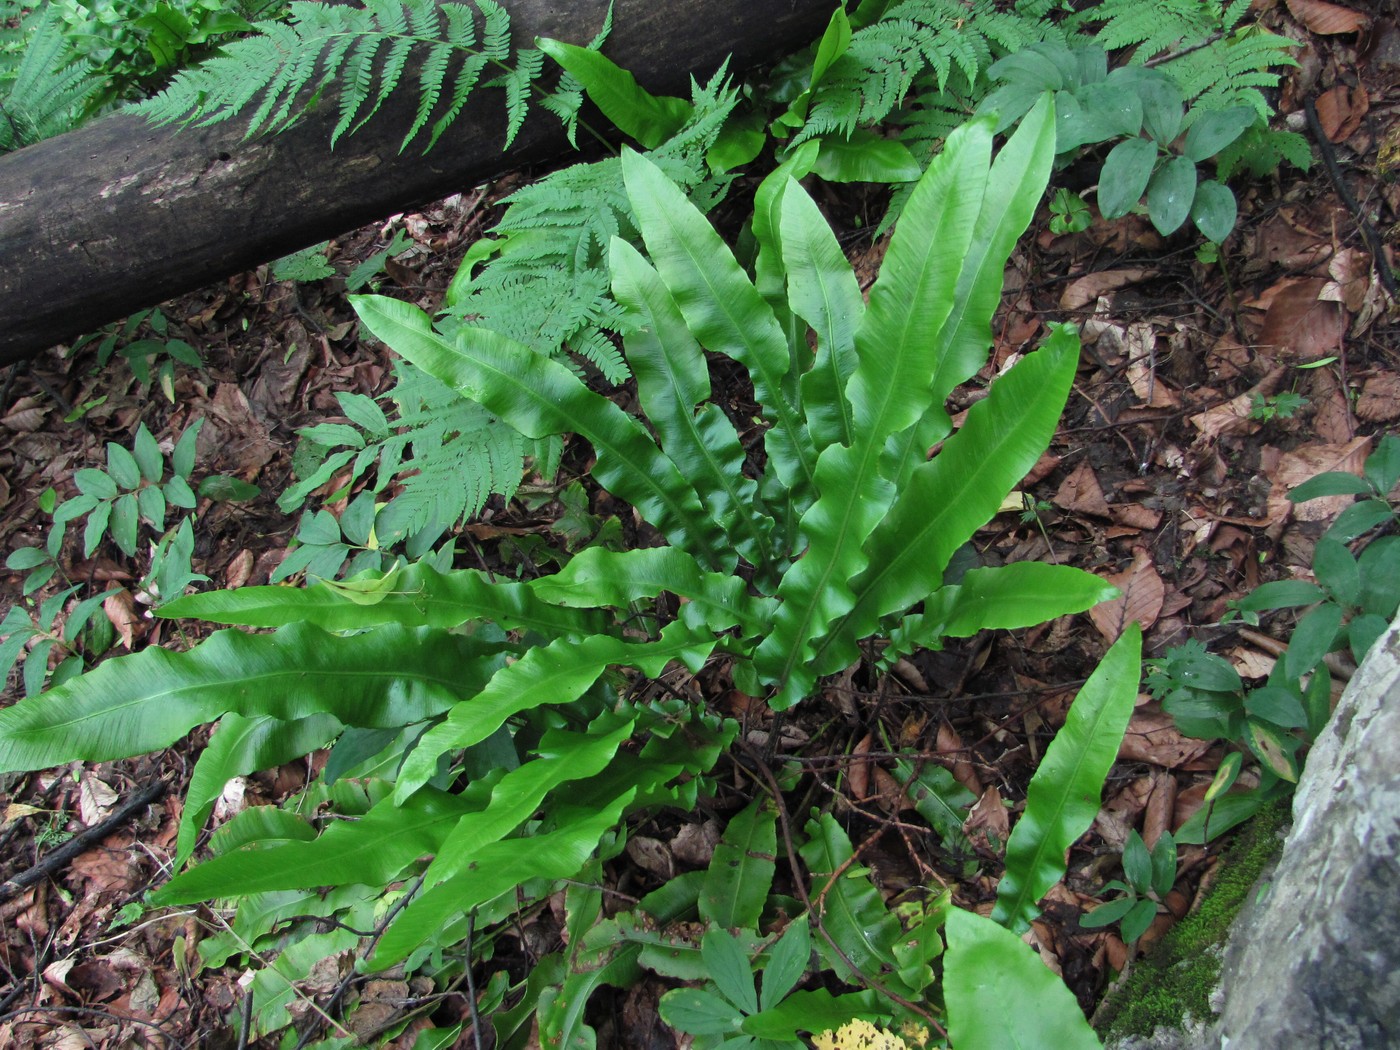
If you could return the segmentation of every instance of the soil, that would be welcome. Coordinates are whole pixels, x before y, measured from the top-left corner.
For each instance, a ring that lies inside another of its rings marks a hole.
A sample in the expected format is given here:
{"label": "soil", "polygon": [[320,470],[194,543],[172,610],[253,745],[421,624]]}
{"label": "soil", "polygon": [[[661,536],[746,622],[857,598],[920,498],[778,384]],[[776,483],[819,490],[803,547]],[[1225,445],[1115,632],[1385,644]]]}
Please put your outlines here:
{"label": "soil", "polygon": [[[941,881],[964,907],[991,905],[1005,840],[1030,775],[1075,692],[1127,620],[1145,624],[1148,657],[1193,637],[1230,659],[1247,679],[1266,677],[1292,622],[1276,615],[1254,630],[1220,622],[1229,602],[1269,579],[1310,578],[1312,546],[1340,507],[1288,504],[1287,489],[1321,470],[1358,470],[1371,446],[1400,419],[1400,359],[1391,253],[1400,216],[1400,31],[1383,10],[1337,33],[1337,8],[1314,0],[1264,5],[1272,22],[1305,43],[1276,103],[1328,162],[1240,186],[1241,222],[1216,261],[1204,261],[1191,231],[1164,238],[1138,215],[1056,235],[1044,209],[1010,265],[991,364],[953,398],[959,410],[976,401],[991,378],[1044,337],[1048,322],[1078,322],[1086,344],[1073,395],[1051,450],[1022,485],[1026,509],[1008,508],[976,537],[984,563],[1037,559],[1077,566],[1116,581],[1126,593],[1120,602],[1023,632],[987,634],[903,661],[887,675],[862,666],[832,680],[785,722],[783,746],[809,770],[802,803],[833,806],[887,897]],[[378,277],[380,291],[434,309],[466,248],[499,217],[499,200],[532,175],[525,171],[337,239],[329,251],[337,276],[306,285],[276,280],[265,266],[161,306],[167,333],[194,346],[203,364],[174,367],[169,394],[139,381],[119,349],[152,333],[150,317],[118,342],[112,361],[98,366],[98,343],[56,349],[5,375],[0,398],[0,549],[42,545],[49,525],[40,494],[73,495],[75,469],[105,466],[107,441],[128,446],[141,422],[166,446],[202,418],[195,478],[222,473],[261,488],[251,502],[198,502],[194,566],[215,588],[264,583],[285,554],[297,523],[275,501],[291,482],[298,427],[343,419],[335,393],[382,394],[391,383],[385,349],[361,337],[346,300],[344,275],[403,231],[413,244]],[[0,874],[10,881],[0,886],[0,1043],[16,1046],[233,1046],[241,968],[198,969],[195,947],[221,920],[206,908],[150,913],[132,905],[168,875],[183,790],[207,729],[155,756],[1,779]],[[1199,808],[1225,748],[1182,736],[1150,700],[1139,705],[1092,831],[1080,840],[1031,937],[1089,1011],[1132,953],[1115,931],[1079,928],[1133,828],[1151,843]],[[105,542],[85,558],[74,536],[63,549],[64,573],[87,594],[118,589],[104,609],[118,637],[113,652],[195,642],[201,627],[152,619],[138,584],[146,563]],[[979,797],[969,824],[975,855],[954,857],[928,843],[890,772],[892,749],[943,761]],[[513,536],[546,536],[566,509],[548,479],[536,479],[531,502],[493,500],[467,530],[466,564],[501,566]],[[645,984],[598,1006],[602,1046],[677,1047],[655,1015],[660,987]],[[880,201],[842,190],[822,199],[860,274],[872,278],[884,247],[867,233]],[[1171,904],[1138,948],[1151,944],[1185,914],[1219,850],[1184,846]],[[305,783],[306,762],[250,776],[234,806],[281,800]],[[405,987],[388,1012],[419,1010],[444,1026],[469,1017],[463,999]],[[632,832],[669,856],[695,816],[660,815]],[[632,852],[610,865],[608,878],[635,896],[659,880]],[[773,730],[772,713],[724,691],[712,701],[755,733]],[[549,912],[498,951],[498,965],[559,935]],[[0,573],[0,602],[22,606],[24,572]],[[719,220],[737,223],[745,204],[742,184]],[[1378,257],[1359,227],[1364,219],[1386,247]],[[607,497],[593,493],[593,513],[608,513]],[[1304,102],[1315,105],[1317,125],[1309,132]],[[123,808],[144,787],[154,799]]]}

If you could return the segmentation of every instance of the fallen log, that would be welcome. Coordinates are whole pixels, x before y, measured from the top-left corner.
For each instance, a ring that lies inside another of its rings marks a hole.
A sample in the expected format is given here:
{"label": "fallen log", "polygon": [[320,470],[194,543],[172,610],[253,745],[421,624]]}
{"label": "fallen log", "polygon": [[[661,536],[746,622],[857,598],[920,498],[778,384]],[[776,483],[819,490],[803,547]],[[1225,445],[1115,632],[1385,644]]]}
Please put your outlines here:
{"label": "fallen log", "polygon": [[[189,130],[152,127],[140,118],[122,113],[0,158],[0,365],[16,361],[133,312],[369,222],[470,187],[512,168],[548,159],[569,149],[562,130],[554,117],[534,110],[508,152],[502,152],[506,115],[498,92],[481,92],[430,153],[398,149],[418,102],[411,80],[361,130],[329,149],[336,108],[325,104],[284,134],[245,140],[241,119]],[[617,0],[605,52],[653,92],[688,96],[690,75],[705,76],[731,55],[731,70],[745,68],[804,46],[819,35],[832,7],[828,0],[681,0],[671,3]],[[538,35],[586,44],[603,24],[609,0],[514,0],[508,4],[515,41],[527,45]]]}

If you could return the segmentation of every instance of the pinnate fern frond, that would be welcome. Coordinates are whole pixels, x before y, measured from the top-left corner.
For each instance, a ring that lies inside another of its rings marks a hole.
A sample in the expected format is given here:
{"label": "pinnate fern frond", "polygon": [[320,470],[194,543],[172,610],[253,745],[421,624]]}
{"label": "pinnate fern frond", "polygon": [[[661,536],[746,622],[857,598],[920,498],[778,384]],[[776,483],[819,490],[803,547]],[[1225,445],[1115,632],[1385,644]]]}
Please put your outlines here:
{"label": "pinnate fern frond", "polygon": [[94,76],[71,48],[64,34],[64,23],[58,7],[50,6],[30,17],[37,25],[27,20],[18,32],[26,38],[23,53],[9,78],[8,89],[0,99],[0,154],[17,149],[76,126],[84,109],[103,86],[101,78]]}
{"label": "pinnate fern frond", "polygon": [[[506,146],[510,145],[525,120],[530,92],[543,71],[542,54],[530,48],[512,53],[509,14],[493,0],[474,0],[475,6],[431,0],[365,0],[363,7],[298,0],[291,5],[291,22],[257,22],[253,35],[227,44],[220,55],[178,75],[162,93],[133,108],[156,124],[213,124],[251,111],[246,134],[276,133],[295,123],[329,91],[338,91],[336,123],[331,135],[332,145],[365,124],[401,86],[416,57],[418,105],[401,147],[406,147],[431,123],[429,149],[461,112],[489,65],[501,72],[485,84],[505,90],[508,119]],[[567,98],[553,98],[549,109],[568,125],[578,113]]]}
{"label": "pinnate fern frond", "polygon": [[1237,0],[1227,3],[1216,0],[1155,0],[1147,4],[1139,0],[1103,0],[1068,20],[1068,24],[1077,29],[1098,25],[1094,40],[1107,51],[1134,48],[1133,61],[1140,63],[1170,50],[1195,46],[1208,40],[1211,36],[1234,28],[1248,7],[1247,0],[1243,5]]}
{"label": "pinnate fern frond", "polygon": [[1020,49],[1059,31],[1052,23],[1014,10],[1003,10],[992,0],[906,0],[890,7],[880,20],[853,33],[848,50],[830,66],[814,94],[805,126],[793,142],[797,143],[831,131],[848,136],[857,126],[880,122],[902,103],[917,79],[926,75],[938,92],[944,90],[955,75],[973,84],[996,57]]}

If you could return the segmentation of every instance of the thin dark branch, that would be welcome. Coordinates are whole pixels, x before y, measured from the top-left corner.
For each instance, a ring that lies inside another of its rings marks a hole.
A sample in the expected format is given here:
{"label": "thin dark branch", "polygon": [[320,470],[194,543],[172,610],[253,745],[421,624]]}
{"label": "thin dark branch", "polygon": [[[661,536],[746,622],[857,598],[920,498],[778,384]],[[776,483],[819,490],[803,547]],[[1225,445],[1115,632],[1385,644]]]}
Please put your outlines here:
{"label": "thin dark branch", "polygon": [[33,866],[0,885],[0,902],[6,901],[62,868],[95,843],[126,822],[167,791],[169,785],[162,781],[157,781],[139,790],[105,820],[77,834],[71,839],[46,855]]}

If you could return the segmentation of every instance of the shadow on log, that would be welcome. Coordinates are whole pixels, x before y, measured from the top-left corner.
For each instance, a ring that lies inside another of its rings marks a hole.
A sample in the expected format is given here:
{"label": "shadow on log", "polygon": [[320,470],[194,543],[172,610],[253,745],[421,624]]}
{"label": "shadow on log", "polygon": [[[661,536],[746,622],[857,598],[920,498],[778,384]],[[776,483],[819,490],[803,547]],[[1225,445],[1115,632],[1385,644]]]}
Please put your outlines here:
{"label": "shadow on log", "polygon": [[[503,153],[505,108],[498,91],[481,92],[429,154],[397,150],[418,102],[410,76],[366,127],[329,150],[336,106],[324,105],[284,134],[244,141],[242,120],[186,131],[152,127],[140,118],[120,114],[0,158],[0,364],[10,363],[138,310],[388,215],[464,189],[510,169],[560,154],[569,148],[556,118],[534,110],[508,153]],[[732,54],[731,70],[744,68],[800,48],[819,36],[832,8],[828,0],[677,0],[669,3],[617,0],[606,53],[654,92],[688,96],[691,73],[704,77]],[[514,0],[508,4],[516,42],[527,44],[538,35],[584,44],[599,31],[608,0]]]}

